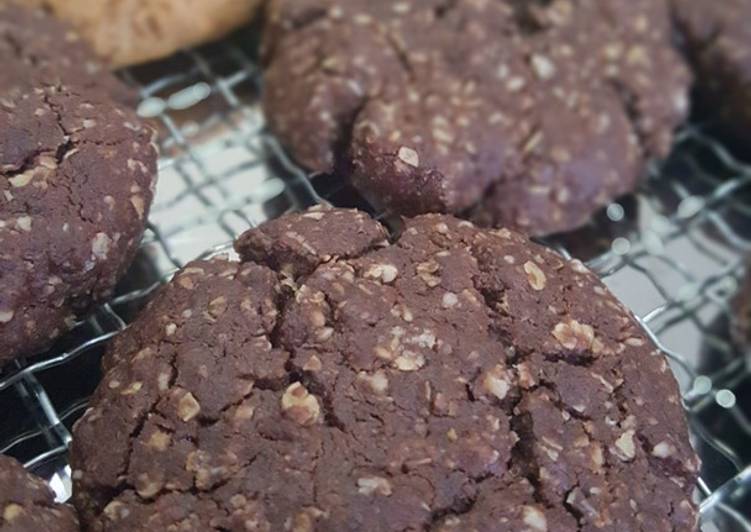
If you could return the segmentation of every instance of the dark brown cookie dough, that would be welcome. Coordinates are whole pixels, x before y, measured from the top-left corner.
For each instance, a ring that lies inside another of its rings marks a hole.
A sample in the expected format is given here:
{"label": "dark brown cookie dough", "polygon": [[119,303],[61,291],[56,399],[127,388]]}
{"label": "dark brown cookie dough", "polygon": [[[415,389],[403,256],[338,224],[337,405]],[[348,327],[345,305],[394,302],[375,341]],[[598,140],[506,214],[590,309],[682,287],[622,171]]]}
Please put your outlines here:
{"label": "dark brown cookie dough", "polygon": [[686,118],[689,75],[683,61],[672,45],[667,5],[663,0],[603,0],[501,1],[443,0],[407,1],[271,0],[266,11],[264,104],[271,127],[298,162],[310,170],[346,174],[378,206],[408,214],[434,211],[462,213],[484,224],[510,226],[537,235],[572,229],[583,224],[597,209],[618,196],[633,191],[650,158],[665,156],[671,144],[673,128]]}
{"label": "dark brown cookie dough", "polygon": [[8,457],[0,456],[0,532],[77,532],[79,528],[78,521],[72,508],[54,503],[54,495],[48,486],[42,480],[27,472],[19,463]]}
{"label": "dark brown cookie dough", "polygon": [[0,363],[43,349],[72,325],[77,314],[88,309],[91,304],[109,296],[134,255],[145,226],[156,177],[156,148],[152,141],[153,131],[142,124],[134,113],[118,108],[108,97],[76,85],[40,86],[34,90],[0,99],[0,288]]}
{"label": "dark brown cookie dough", "polygon": [[76,505],[90,530],[445,531],[694,530],[697,510],[691,500],[698,464],[688,440],[677,388],[666,362],[631,317],[592,273],[507,230],[486,231],[447,216],[429,215],[406,221],[403,233],[390,244],[380,224],[355,211],[315,210],[273,221],[242,236],[236,244],[242,263],[219,259],[192,263],[175,277],[137,321],[114,342],[106,358],[107,371],[86,415],[76,424],[72,456]]}
{"label": "dark brown cookie dough", "polygon": [[8,0],[0,0],[0,62],[2,69],[0,80],[0,97],[6,97],[12,92],[25,92],[44,84],[50,85],[75,83],[91,90],[103,91],[121,102],[132,103],[136,101],[135,93],[114,77],[95,56],[93,52],[71,28],[42,10],[20,7]]}
{"label": "dark brown cookie dough", "polygon": [[746,139],[751,125],[751,26],[747,23],[751,15],[751,0],[700,1],[690,0],[671,0],[678,27],[684,38],[687,52],[696,71],[696,77],[699,99],[709,118],[719,121],[721,126],[741,140]]}

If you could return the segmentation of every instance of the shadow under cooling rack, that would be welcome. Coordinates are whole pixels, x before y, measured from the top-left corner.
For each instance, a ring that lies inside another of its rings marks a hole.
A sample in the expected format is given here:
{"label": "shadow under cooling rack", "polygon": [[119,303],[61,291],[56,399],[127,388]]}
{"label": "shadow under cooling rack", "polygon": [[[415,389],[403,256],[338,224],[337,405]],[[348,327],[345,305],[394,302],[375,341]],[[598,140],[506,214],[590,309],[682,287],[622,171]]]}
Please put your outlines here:
{"label": "shadow under cooling rack", "polygon": [[[97,309],[46,355],[18,362],[0,375],[0,451],[19,457],[28,467],[48,479],[62,500],[70,495],[70,470],[66,462],[72,424],[85,411],[87,399],[100,379],[99,361],[107,340],[124,329],[151,296],[182,264],[201,255],[231,252],[230,241],[244,231],[264,221],[323,201],[342,206],[366,206],[345,184],[326,175],[310,179],[292,164],[268,132],[257,100],[261,82],[252,40],[240,35],[226,41],[180,54],[166,62],[122,72],[123,79],[141,90],[139,113],[159,126],[161,142],[160,178],[146,236],[134,265],[113,300]],[[662,167],[655,166],[639,192],[607,207],[590,225],[574,233],[551,238],[543,242],[565,255],[584,259],[637,316],[668,356],[680,384],[696,447],[705,461],[698,489],[702,499],[702,521],[704,530],[750,530],[751,484],[751,373],[745,348],[730,343],[728,330],[734,319],[729,305],[744,270],[744,259],[751,250],[751,168],[732,157],[721,144],[695,127],[681,132],[673,157]]]}

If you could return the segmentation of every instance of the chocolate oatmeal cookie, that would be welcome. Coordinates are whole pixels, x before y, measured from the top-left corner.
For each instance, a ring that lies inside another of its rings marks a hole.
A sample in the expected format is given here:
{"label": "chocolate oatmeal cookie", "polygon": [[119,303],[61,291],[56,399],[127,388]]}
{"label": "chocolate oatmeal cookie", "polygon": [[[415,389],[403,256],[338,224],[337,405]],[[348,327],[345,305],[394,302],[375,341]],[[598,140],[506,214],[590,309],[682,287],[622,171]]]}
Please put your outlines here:
{"label": "chocolate oatmeal cookie", "polygon": [[0,97],[8,97],[10,93],[27,92],[42,84],[76,83],[90,90],[102,91],[120,101],[129,104],[136,101],[136,94],[105,69],[90,49],[72,29],[43,11],[20,7],[8,0],[0,0],[0,63],[3,71],[0,77]]}
{"label": "chocolate oatmeal cookie", "polygon": [[583,224],[593,212],[616,197],[633,190],[649,159],[666,155],[671,144],[673,128],[686,118],[689,73],[671,43],[671,28],[666,2],[659,0],[606,0],[496,1],[446,0],[406,1],[270,0],[266,10],[264,106],[272,129],[300,164],[315,172],[342,172],[377,206],[408,214],[436,211],[465,214],[487,225],[512,226],[534,235],[570,230]]}
{"label": "chocolate oatmeal cookie", "polygon": [[405,221],[404,231],[390,243],[381,225],[356,211],[314,210],[274,221],[245,234],[235,243],[242,262],[219,259],[191,263],[160,293],[134,325],[114,341],[105,360],[106,374],[85,416],[76,424],[72,457],[76,505],[90,530],[434,531],[694,530],[697,511],[691,499],[698,463],[688,441],[678,390],[667,364],[630,315],[581,263],[568,261],[508,230],[482,230],[448,216],[428,215]]}
{"label": "chocolate oatmeal cookie", "polygon": [[45,85],[41,83],[35,89],[0,98],[0,288],[0,364],[20,355],[33,354],[47,346],[74,323],[78,314],[87,310],[91,303],[108,297],[132,258],[143,234],[156,176],[156,149],[152,141],[153,131],[139,122],[135,114],[115,106],[109,98],[78,85]]}
{"label": "chocolate oatmeal cookie", "polygon": [[72,508],[62,505],[55,504],[53,493],[43,481],[24,470],[22,466],[14,460],[4,456],[0,456],[0,532],[77,532],[79,528],[78,521]]}
{"label": "chocolate oatmeal cookie", "polygon": [[702,104],[710,118],[719,120],[723,128],[733,135],[745,139],[751,126],[751,27],[748,23],[751,12],[751,0],[702,1],[690,0],[672,0],[676,21],[685,41],[687,52],[696,71],[698,94]]}

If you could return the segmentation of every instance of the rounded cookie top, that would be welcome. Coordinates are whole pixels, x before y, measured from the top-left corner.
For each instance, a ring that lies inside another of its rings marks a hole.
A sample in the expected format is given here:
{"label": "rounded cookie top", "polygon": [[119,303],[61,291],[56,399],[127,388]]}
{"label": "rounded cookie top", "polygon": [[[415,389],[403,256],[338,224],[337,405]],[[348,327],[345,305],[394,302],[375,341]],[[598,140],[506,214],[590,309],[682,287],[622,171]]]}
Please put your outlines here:
{"label": "rounded cookie top", "polygon": [[486,231],[447,216],[429,215],[406,221],[403,232],[389,243],[381,225],[357,211],[314,210],[273,221],[243,235],[236,244],[241,263],[219,259],[191,263],[160,293],[134,325],[116,339],[106,357],[107,372],[84,417],[76,424],[72,457],[76,504],[84,522],[95,530],[216,529],[289,530],[509,530],[693,530],[697,511],[691,500],[698,464],[688,440],[677,388],[667,364],[630,315],[589,271],[507,230]]}
{"label": "rounded cookie top", "polygon": [[8,96],[9,92],[24,92],[34,89],[41,83],[47,84],[72,83],[84,86],[90,90],[104,91],[118,100],[129,104],[135,101],[135,94],[105,69],[93,52],[70,27],[44,11],[21,6],[11,3],[2,3],[0,7],[0,60],[3,66],[3,74],[0,78],[0,97]]}
{"label": "rounded cookie top", "polygon": [[697,72],[697,83],[711,119],[721,121],[723,126],[743,139],[751,125],[751,38],[751,28],[747,23],[751,13],[751,0],[729,0],[722,2],[706,2],[687,0],[671,0],[678,26],[684,38],[688,54]]}
{"label": "rounded cookie top", "polygon": [[665,1],[555,0],[550,2],[402,1],[271,0],[266,12],[264,105],[272,128],[299,163],[311,170],[346,174],[379,207],[408,214],[434,211],[464,213],[485,224],[515,227],[534,235],[573,229],[587,221],[593,212],[616,197],[633,190],[649,159],[666,155],[672,141],[672,129],[686,118],[689,77],[686,67],[671,43],[671,27]]}
{"label": "rounded cookie top", "polygon": [[141,0],[120,0],[112,2],[92,2],[88,0],[32,0],[36,4],[41,5],[76,28],[108,65],[118,67],[150,61],[171,55],[179,50],[221,37],[250,20],[262,0],[170,0],[158,2],[145,2]]}
{"label": "rounded cookie top", "polygon": [[35,89],[0,100],[0,286],[0,364],[20,355],[32,354],[45,347],[73,324],[77,313],[85,311],[91,303],[108,296],[130,262],[143,233],[156,175],[156,149],[152,142],[153,130],[141,124],[134,113],[115,107],[109,99],[76,86],[41,86]]}
{"label": "rounded cookie top", "polygon": [[16,461],[8,457],[0,456],[0,532],[77,532],[79,527],[77,518],[72,508],[54,503],[54,495],[48,486],[42,480],[29,473]]}

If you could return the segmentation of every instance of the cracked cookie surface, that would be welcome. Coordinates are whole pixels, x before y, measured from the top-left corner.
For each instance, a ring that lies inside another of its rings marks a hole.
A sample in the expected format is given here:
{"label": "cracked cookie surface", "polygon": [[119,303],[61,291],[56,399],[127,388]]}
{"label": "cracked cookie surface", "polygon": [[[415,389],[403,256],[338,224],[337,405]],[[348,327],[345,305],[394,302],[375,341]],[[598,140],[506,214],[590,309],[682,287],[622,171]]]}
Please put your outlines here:
{"label": "cracked cookie surface", "polygon": [[16,461],[8,457],[0,456],[0,532],[75,532],[79,530],[78,521],[72,508],[54,503],[54,495],[50,489],[43,480],[29,473]]}
{"label": "cracked cookie surface", "polygon": [[76,85],[49,85],[37,80],[35,89],[0,97],[0,287],[0,364],[22,355],[32,355],[46,347],[74,324],[77,314],[109,296],[134,255],[143,233],[155,183],[157,154],[152,130],[141,123],[135,113],[120,109],[107,96]]}
{"label": "cracked cookie surface", "polygon": [[311,171],[346,174],[376,206],[405,214],[432,212],[462,213],[486,225],[512,226],[530,234],[540,235],[572,229],[585,223],[598,208],[634,189],[650,158],[665,156],[671,145],[673,128],[685,120],[689,72],[671,42],[671,26],[665,0],[578,0],[524,1],[425,0],[417,1],[271,0],[267,6],[264,51],[265,86],[264,105],[271,127],[298,162]]}
{"label": "cracked cookie surface", "polygon": [[194,262],[177,274],[129,329],[115,339],[103,362],[106,374],[85,415],[76,425],[72,455],[75,503],[90,530],[451,531],[694,530],[697,509],[690,500],[699,465],[689,443],[677,387],[666,362],[625,309],[589,271],[507,230],[482,230],[449,216],[427,215],[405,221],[404,230],[390,242],[383,226],[357,211],[317,209],[273,221],[243,235],[236,243],[241,262],[220,259]]}

